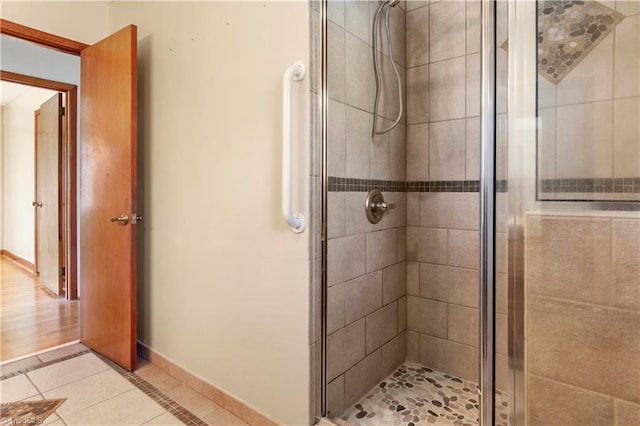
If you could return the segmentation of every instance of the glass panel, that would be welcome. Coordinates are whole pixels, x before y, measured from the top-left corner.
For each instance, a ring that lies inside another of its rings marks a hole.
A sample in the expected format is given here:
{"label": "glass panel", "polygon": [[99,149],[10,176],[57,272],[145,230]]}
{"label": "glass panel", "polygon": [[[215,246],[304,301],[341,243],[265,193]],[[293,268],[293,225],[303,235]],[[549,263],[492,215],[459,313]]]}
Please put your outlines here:
{"label": "glass panel", "polygon": [[[537,139],[537,166],[526,151],[511,158],[522,158],[523,164],[508,164],[520,169],[524,188],[537,186],[537,191],[523,192],[521,205],[510,205],[521,232],[513,244],[522,244],[523,298],[525,313],[523,362],[525,422],[532,425],[563,424],[640,424],[640,249],[640,208],[638,186],[640,170],[640,1],[545,1],[515,24],[528,31],[519,34],[523,40],[538,37],[537,83],[533,77],[529,84],[538,86],[537,105],[529,116],[539,117],[537,135],[520,133],[526,141]],[[522,112],[532,100],[523,98],[518,100]],[[537,167],[537,175],[527,176],[526,171]],[[527,150],[527,143],[510,145]],[[528,20],[537,20],[536,30]]]}
{"label": "glass panel", "polygon": [[538,114],[540,125],[537,141],[538,171],[538,199],[545,200],[640,200],[640,175],[637,168],[640,163],[640,141],[638,128],[639,104],[638,58],[640,49],[636,0],[624,1],[567,1],[555,2],[541,1],[537,2],[538,35]]}
{"label": "glass panel", "polygon": [[496,247],[495,254],[496,258],[495,307],[495,410],[494,416],[496,425],[507,425],[509,420],[508,393],[509,389],[508,370],[507,284],[508,254],[507,248],[508,234],[507,206],[508,196],[508,140],[507,123],[508,51],[510,47],[508,41],[508,1],[497,1],[496,6],[496,105],[496,180]]}

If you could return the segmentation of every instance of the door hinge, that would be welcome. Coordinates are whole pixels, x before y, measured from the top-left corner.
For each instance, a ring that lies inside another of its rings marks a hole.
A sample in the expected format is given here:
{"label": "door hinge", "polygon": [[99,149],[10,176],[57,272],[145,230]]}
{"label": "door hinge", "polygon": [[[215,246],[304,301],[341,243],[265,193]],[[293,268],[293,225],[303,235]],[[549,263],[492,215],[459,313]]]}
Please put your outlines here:
{"label": "door hinge", "polygon": [[59,112],[60,116],[64,116],[66,111],[65,107],[60,107]]}
{"label": "door hinge", "polygon": [[65,267],[60,267],[59,270],[59,276],[61,277],[65,277]]}

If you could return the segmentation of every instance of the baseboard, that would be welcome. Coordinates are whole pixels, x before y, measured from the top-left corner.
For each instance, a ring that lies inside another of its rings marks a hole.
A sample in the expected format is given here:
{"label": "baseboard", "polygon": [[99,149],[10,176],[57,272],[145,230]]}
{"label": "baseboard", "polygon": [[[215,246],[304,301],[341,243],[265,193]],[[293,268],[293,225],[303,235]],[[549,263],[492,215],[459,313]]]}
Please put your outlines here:
{"label": "baseboard", "polygon": [[20,257],[14,254],[9,251],[4,249],[0,249],[0,255],[1,255],[5,256],[19,264],[30,271],[34,273],[36,272],[35,264],[26,260],[26,259]]}
{"label": "baseboard", "polygon": [[137,352],[139,356],[147,360],[165,372],[208,398],[244,421],[251,425],[257,425],[274,426],[279,424],[249,405],[212,385],[204,380],[174,363],[158,353],[143,343],[139,341],[137,343]]}

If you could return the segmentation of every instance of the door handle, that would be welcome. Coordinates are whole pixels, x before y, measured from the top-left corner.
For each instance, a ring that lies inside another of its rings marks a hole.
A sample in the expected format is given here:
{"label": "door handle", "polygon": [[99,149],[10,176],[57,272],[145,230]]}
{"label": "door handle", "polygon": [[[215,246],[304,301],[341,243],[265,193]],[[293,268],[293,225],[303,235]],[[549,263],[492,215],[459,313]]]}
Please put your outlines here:
{"label": "door handle", "polygon": [[121,216],[109,219],[112,221],[110,222],[118,222],[123,225],[127,225],[129,222],[129,216],[126,214],[122,214]]}
{"label": "door handle", "polygon": [[43,207],[43,203],[35,201],[33,201],[32,204],[32,206],[41,208]]}

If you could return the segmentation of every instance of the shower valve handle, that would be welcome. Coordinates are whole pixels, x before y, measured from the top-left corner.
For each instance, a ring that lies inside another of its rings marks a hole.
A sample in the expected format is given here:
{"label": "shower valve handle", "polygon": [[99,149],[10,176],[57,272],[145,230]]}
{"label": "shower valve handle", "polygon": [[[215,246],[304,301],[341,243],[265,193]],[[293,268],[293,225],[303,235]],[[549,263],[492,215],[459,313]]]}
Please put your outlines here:
{"label": "shower valve handle", "polygon": [[373,206],[374,210],[384,212],[396,208],[396,204],[394,203],[383,202],[385,201],[381,202],[378,202]]}
{"label": "shower valve handle", "polygon": [[396,204],[390,203],[385,201],[382,192],[378,189],[372,189],[368,194],[365,203],[365,210],[366,216],[370,223],[374,224],[379,223],[386,211],[396,208]]}

